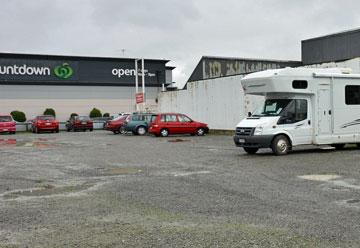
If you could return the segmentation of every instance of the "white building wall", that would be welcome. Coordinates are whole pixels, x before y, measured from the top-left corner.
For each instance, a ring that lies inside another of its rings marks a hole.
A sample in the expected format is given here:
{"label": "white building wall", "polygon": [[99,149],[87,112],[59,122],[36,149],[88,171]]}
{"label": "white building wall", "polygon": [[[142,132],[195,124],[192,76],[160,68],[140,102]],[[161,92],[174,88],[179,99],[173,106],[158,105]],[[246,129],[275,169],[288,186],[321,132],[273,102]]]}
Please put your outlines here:
{"label": "white building wall", "polygon": [[[247,115],[248,112],[253,112],[256,107],[263,101],[263,97],[249,95],[245,97],[240,81],[243,76],[234,76],[187,83],[187,90],[163,92],[159,93],[159,111],[164,112],[178,112],[186,114],[196,120],[208,123],[211,129],[228,130],[233,130],[238,122]],[[304,66],[307,67],[330,68],[336,67],[347,68],[351,68],[353,73],[360,73],[360,57],[341,62],[334,62]]]}
{"label": "white building wall", "polygon": [[226,130],[233,130],[239,121],[246,116],[247,112],[252,111],[259,102],[263,100],[263,97],[255,96],[251,96],[245,97],[240,81],[242,76],[234,76],[230,77],[227,77],[209,80],[200,81],[188,83],[186,90],[162,92],[159,95],[159,112],[178,112],[186,114],[195,120],[207,123],[211,129]]}

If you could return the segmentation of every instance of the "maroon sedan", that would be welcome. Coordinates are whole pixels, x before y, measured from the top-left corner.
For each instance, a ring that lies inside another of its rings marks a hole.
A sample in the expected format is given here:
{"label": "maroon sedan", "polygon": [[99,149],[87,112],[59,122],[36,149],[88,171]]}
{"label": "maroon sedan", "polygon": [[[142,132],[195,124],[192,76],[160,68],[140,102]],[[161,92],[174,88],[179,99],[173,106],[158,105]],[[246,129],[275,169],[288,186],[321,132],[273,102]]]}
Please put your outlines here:
{"label": "maroon sedan", "polygon": [[13,119],[11,115],[0,115],[0,133],[5,132],[7,132],[11,134],[15,134],[16,132],[16,123]]}
{"label": "maroon sedan", "polygon": [[44,131],[55,132],[59,133],[59,121],[56,120],[55,117],[54,117],[50,115],[40,115],[42,116],[37,116],[32,122],[32,129],[33,133],[39,133]]}
{"label": "maroon sedan", "polygon": [[79,131],[77,130],[87,131],[85,130],[93,131],[93,121],[87,116],[72,116],[68,121],[66,124],[66,128],[68,132],[72,130],[73,131]]}
{"label": "maroon sedan", "polygon": [[119,133],[123,134],[125,131],[123,124],[126,119],[128,115],[125,115],[118,117],[112,120],[107,121],[105,125],[105,129],[109,131],[111,131],[115,134],[119,134]]}

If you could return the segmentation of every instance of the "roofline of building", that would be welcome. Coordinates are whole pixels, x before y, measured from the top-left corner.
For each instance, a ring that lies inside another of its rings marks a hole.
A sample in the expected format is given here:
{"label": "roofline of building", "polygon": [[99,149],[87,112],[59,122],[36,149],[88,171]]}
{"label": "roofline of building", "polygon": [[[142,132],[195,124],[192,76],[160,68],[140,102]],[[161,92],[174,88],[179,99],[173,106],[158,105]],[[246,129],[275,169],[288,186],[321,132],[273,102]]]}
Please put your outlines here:
{"label": "roofline of building", "polygon": [[301,63],[301,61],[297,60],[286,60],[270,59],[252,58],[234,57],[230,57],[222,56],[224,57],[218,56],[202,56],[202,58],[200,60],[208,58],[211,59],[217,59],[234,60],[252,61],[273,62],[288,62]]}
{"label": "roofline of building", "polygon": [[304,42],[316,40],[319,40],[331,37],[341,36],[348,35],[348,34],[360,32],[360,28],[353,28],[355,29],[351,29],[330,34],[325,35],[312,38],[306,39],[301,41],[302,43]]}
{"label": "roofline of building", "polygon": [[[0,57],[12,58],[17,57],[15,58],[20,58],[47,59],[57,59],[61,60],[65,59],[82,60],[92,60],[117,61],[122,60],[133,61],[136,59],[140,59],[138,58],[133,58],[113,57],[107,57],[89,56],[85,56],[65,55],[58,55],[40,54],[36,54],[16,53],[4,52],[0,52]],[[144,60],[151,61],[164,62],[165,64],[169,62],[171,60],[159,59],[148,59],[144,58]]]}

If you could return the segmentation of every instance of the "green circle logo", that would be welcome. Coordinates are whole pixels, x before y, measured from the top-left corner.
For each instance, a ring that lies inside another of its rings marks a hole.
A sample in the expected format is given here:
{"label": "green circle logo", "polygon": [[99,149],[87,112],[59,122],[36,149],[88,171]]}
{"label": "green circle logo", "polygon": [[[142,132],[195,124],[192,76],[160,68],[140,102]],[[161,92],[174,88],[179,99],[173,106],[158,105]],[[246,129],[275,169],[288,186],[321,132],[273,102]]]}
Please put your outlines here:
{"label": "green circle logo", "polygon": [[68,63],[62,63],[64,64],[55,67],[54,72],[57,77],[62,79],[66,79],[70,78],[73,74],[74,72],[73,70]]}

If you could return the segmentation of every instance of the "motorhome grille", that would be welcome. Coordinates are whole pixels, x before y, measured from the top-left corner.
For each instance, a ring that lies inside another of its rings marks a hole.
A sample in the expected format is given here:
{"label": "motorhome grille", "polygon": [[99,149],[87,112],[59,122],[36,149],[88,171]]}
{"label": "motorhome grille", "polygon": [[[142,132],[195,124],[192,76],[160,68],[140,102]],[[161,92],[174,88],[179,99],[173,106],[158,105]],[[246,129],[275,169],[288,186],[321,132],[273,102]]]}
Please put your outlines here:
{"label": "motorhome grille", "polygon": [[243,127],[237,127],[236,130],[236,134],[239,135],[245,136],[249,136],[253,134],[253,129],[255,128]]}

